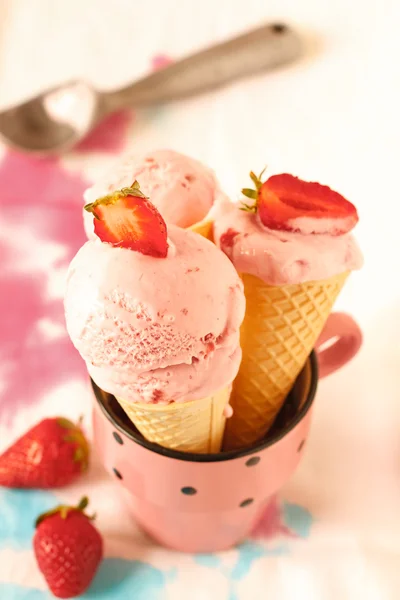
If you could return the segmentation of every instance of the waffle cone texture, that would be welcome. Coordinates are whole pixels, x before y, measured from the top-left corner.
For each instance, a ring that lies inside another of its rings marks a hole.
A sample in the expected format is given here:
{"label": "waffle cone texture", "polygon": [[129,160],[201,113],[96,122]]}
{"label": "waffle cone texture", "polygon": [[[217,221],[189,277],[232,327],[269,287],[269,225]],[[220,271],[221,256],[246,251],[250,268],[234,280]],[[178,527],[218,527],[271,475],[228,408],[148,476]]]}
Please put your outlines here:
{"label": "waffle cone texture", "polygon": [[172,403],[165,405],[142,403],[130,403],[120,398],[116,399],[134,425],[147,440],[160,445],[166,448],[184,452],[201,453],[216,453],[220,451],[225,427],[225,407],[229,400],[231,385],[204,399],[187,402]]}
{"label": "waffle cone texture", "polygon": [[333,305],[347,278],[349,272],[344,272],[328,279],[292,285],[276,286],[269,286],[257,277],[246,274],[242,276],[246,298],[246,315],[241,328],[241,342],[243,357],[239,372],[234,382],[230,402],[233,409],[233,415],[227,422],[223,446],[224,451],[245,447],[263,438],[272,425],[288,394],[314,346],[332,309]]}

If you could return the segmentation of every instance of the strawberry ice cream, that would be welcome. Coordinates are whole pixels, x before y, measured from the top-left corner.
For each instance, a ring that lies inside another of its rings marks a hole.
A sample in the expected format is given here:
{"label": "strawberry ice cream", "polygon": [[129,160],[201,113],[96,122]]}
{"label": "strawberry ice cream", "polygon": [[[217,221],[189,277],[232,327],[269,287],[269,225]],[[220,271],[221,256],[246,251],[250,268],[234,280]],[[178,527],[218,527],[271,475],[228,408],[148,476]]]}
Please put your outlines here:
{"label": "strawberry ice cream", "polygon": [[[347,272],[361,268],[363,261],[361,252],[355,239],[347,230],[352,228],[355,223],[353,213],[336,215],[335,210],[328,206],[331,215],[324,216],[321,210],[305,210],[299,193],[297,189],[293,195],[300,204],[301,210],[299,215],[293,214],[287,215],[288,203],[287,195],[280,208],[276,198],[268,199],[263,203],[262,197],[258,201],[256,212],[250,202],[247,207],[242,203],[221,202],[214,223],[214,241],[229,257],[239,273],[246,273],[257,277],[269,285],[285,285],[325,279],[343,272]],[[297,185],[292,176],[274,176],[288,179],[287,187]],[[307,184],[323,190],[322,195],[328,189],[330,193],[335,194],[325,186],[317,184]],[[262,221],[263,217],[269,226]]]}
{"label": "strawberry ice cream", "polygon": [[[185,228],[189,227],[207,218],[212,216],[214,209],[225,196],[221,191],[213,171],[194,159],[172,150],[157,150],[143,155],[127,156],[98,182],[84,193],[85,202],[92,202],[97,198],[117,189],[129,186],[137,179],[143,192],[159,210],[167,224],[172,224]],[[85,230],[90,240],[93,236],[93,220],[89,214],[85,212],[84,217]]]}
{"label": "strawberry ice cream", "polygon": [[70,265],[65,300],[66,321],[70,337],[86,363],[89,373],[101,388],[130,402],[149,402],[156,403],[181,402],[200,399],[231,383],[237,373],[241,358],[239,343],[239,329],[244,316],[245,304],[242,283],[228,258],[209,241],[196,234],[171,225],[168,229],[168,250],[166,258],[157,258],[97,240],[90,240],[82,247]]}
{"label": "strawberry ice cream", "polygon": [[239,273],[246,273],[256,276],[270,285],[283,285],[323,279],[345,271],[351,271],[361,268],[363,262],[361,252],[353,235],[349,234],[338,236],[327,234],[314,235],[297,232],[275,231],[264,226],[257,215],[240,210],[240,204],[225,203],[214,223],[214,240],[231,260]]}
{"label": "strawberry ice cream", "polygon": [[312,182],[303,181],[289,174],[274,175],[265,181],[251,173],[255,189],[243,188],[245,199],[238,205],[226,204],[221,208],[214,224],[214,240],[229,257],[242,277],[247,307],[241,330],[241,345],[244,356],[234,383],[230,400],[234,414],[227,424],[224,435],[224,449],[229,450],[246,446],[262,439],[270,429],[314,346],[350,271],[361,266],[362,260],[358,247],[350,232],[358,221],[357,211],[354,205],[327,186]]}

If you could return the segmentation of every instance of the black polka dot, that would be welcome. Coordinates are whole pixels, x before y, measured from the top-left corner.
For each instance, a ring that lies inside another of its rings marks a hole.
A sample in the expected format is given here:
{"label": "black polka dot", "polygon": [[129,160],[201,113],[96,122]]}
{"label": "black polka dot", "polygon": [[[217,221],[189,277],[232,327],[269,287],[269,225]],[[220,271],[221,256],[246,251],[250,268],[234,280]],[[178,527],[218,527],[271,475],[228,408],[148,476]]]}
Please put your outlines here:
{"label": "black polka dot", "polygon": [[287,28],[286,25],[285,25],[281,23],[277,23],[272,26],[273,33],[280,33],[278,34],[285,32]]}
{"label": "black polka dot", "polygon": [[118,444],[123,445],[123,443],[124,443],[122,438],[118,433],[114,431],[113,434],[113,436],[115,440]]}
{"label": "black polka dot", "polygon": [[198,492],[197,491],[195,488],[189,486],[181,488],[181,492],[186,495],[194,495]]}
{"label": "black polka dot", "polygon": [[239,506],[241,507],[245,507],[253,503],[254,499],[252,498],[248,498],[241,502]]}
{"label": "black polka dot", "polygon": [[123,478],[120,472],[115,468],[113,468],[113,472],[118,479],[122,480]]}
{"label": "black polka dot", "polygon": [[305,442],[305,440],[302,440],[298,447],[297,452],[301,452],[302,448],[303,449]]}
{"label": "black polka dot", "polygon": [[248,466],[248,467],[257,465],[260,461],[261,460],[260,457],[256,456],[254,456],[247,460],[245,464]]}

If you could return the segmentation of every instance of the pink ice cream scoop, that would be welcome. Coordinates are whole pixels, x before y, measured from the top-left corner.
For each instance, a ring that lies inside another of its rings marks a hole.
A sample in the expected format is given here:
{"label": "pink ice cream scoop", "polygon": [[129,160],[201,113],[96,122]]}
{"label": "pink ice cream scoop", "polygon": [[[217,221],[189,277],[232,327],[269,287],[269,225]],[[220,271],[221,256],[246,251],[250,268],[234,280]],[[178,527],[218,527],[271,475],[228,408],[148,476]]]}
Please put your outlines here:
{"label": "pink ice cream scoop", "polygon": [[[198,161],[194,159],[172,150],[157,150],[146,154],[126,157],[99,181],[85,192],[84,198],[87,203],[92,202],[98,198],[115,190],[130,186],[137,179],[143,192],[159,210],[167,224],[172,224],[185,228],[189,227],[208,217],[212,218],[213,211],[225,197],[221,191],[213,171]],[[93,236],[93,220],[89,214],[84,211],[84,220],[85,230],[90,240]]]}
{"label": "pink ice cream scoop", "polygon": [[[220,203],[214,223],[214,240],[232,261],[239,273],[246,273],[257,277],[269,285],[277,286],[326,279],[338,274],[362,268],[363,260],[362,255],[354,236],[346,230],[353,228],[356,221],[351,208],[350,217],[346,215],[347,203],[355,210],[353,206],[342,198],[345,208],[339,211],[335,204],[340,196],[325,186],[301,181],[290,175],[272,176],[263,186],[259,181],[258,199],[256,204],[244,206],[243,202],[233,203],[226,199]],[[276,178],[280,185],[277,191],[268,189],[267,184],[272,180],[273,185]],[[318,204],[316,198],[309,199],[310,192],[323,197]],[[288,189],[283,188],[282,180]],[[243,190],[250,194],[252,190]],[[264,185],[266,189],[263,196]]]}
{"label": "pink ice cream scoop", "polygon": [[245,302],[242,283],[228,258],[213,244],[199,235],[171,225],[168,229],[168,253],[165,259],[155,258],[124,248],[114,247],[97,239],[88,241],[79,251],[70,266],[65,299],[65,311],[68,332],[75,346],[85,361],[90,375],[102,389],[131,402],[181,402],[203,398],[230,384],[236,375],[240,362],[239,329],[244,316]]}

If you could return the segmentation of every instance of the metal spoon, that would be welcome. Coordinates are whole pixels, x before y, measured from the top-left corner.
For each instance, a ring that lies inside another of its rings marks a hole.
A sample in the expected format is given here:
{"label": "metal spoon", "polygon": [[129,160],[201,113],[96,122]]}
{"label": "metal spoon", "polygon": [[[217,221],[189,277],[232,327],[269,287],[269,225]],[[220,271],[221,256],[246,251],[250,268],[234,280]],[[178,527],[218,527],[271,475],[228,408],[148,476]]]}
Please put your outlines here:
{"label": "metal spoon", "polygon": [[47,91],[24,103],[0,113],[0,135],[6,143],[21,150],[42,154],[59,153],[75,145],[105,116],[126,106],[140,107],[177,100],[219,87],[239,78],[255,74],[293,60],[301,54],[301,44],[298,35],[286,25],[277,23],[266,25],[223,43],[216,45],[168,66],[120,90],[109,92],[99,92],[89,84],[82,81],[71,82]]}

